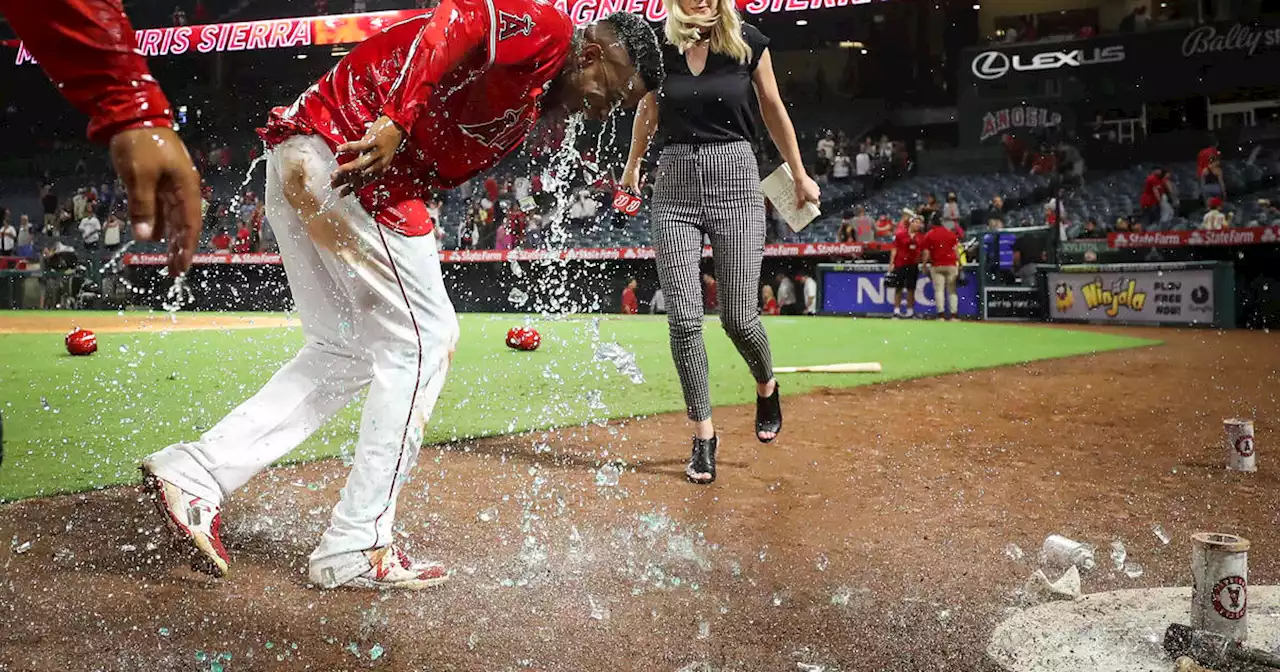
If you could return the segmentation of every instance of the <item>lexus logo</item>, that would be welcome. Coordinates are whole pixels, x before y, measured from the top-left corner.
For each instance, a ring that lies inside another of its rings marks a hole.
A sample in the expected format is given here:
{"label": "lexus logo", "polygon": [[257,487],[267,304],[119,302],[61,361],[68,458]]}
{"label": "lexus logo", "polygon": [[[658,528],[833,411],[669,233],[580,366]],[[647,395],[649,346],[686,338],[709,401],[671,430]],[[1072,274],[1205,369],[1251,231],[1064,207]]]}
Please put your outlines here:
{"label": "lexus logo", "polygon": [[971,65],[972,73],[981,80],[997,80],[1012,71],[1024,72],[1072,67],[1106,63],[1117,63],[1125,60],[1125,54],[1123,45],[1114,45],[1103,48],[1094,48],[1091,53],[1081,49],[1059,52],[1045,52],[1026,57],[1019,55],[1010,56],[1002,52],[994,51],[982,52],[975,57]]}
{"label": "lexus logo", "polygon": [[1008,73],[1011,66],[1009,57],[1003,53],[995,51],[987,51],[978,55],[972,62],[972,73],[980,79],[991,80],[997,79]]}

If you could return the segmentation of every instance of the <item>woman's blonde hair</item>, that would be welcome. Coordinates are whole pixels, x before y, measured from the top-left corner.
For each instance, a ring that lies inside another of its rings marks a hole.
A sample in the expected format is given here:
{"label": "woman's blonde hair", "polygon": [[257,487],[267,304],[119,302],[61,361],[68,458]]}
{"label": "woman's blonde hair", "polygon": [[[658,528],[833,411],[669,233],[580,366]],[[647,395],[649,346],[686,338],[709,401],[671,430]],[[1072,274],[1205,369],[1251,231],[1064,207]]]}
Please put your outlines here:
{"label": "woman's blonde hair", "polygon": [[667,16],[664,32],[667,40],[683,54],[701,38],[701,29],[710,28],[710,51],[730,57],[742,64],[747,64],[751,57],[751,50],[742,35],[742,22],[732,0],[713,0],[716,4],[715,17],[707,18],[687,14],[680,8],[680,0],[664,0]]}
{"label": "woman's blonde hair", "polygon": [[767,284],[763,284],[761,288],[761,292],[762,298],[766,300],[775,298],[774,291],[772,287]]}

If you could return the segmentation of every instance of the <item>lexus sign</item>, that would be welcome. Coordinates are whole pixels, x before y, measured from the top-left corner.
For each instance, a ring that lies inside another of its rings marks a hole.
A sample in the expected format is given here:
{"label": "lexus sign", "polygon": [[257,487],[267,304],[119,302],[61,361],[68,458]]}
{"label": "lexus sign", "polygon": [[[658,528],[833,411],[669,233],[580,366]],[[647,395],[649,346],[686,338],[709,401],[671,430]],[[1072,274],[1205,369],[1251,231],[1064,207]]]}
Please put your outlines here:
{"label": "lexus sign", "polygon": [[1044,52],[1028,57],[1020,55],[1011,55],[998,51],[986,51],[977,55],[970,66],[975,77],[986,80],[995,80],[1003,77],[1011,71],[1026,72],[1109,63],[1116,63],[1125,60],[1125,53],[1123,45],[1114,45],[1109,47],[1063,51],[1054,51]]}

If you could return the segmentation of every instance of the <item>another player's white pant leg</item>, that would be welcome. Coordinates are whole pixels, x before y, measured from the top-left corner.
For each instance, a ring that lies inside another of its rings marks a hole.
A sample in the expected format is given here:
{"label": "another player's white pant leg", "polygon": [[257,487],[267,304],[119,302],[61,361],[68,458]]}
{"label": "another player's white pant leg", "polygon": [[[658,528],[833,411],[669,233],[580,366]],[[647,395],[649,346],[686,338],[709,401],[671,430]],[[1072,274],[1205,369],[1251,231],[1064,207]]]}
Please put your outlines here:
{"label": "another player's white pant leg", "polygon": [[[218,503],[264,468],[292,450],[344,406],[372,380],[372,360],[363,344],[355,339],[360,320],[346,286],[333,278],[334,260],[311,240],[296,210],[285,197],[281,174],[286,164],[306,174],[310,183],[324,185],[333,166],[325,162],[324,152],[316,151],[309,139],[297,138],[272,151],[268,158],[266,199],[268,220],[277,239],[307,343],[292,360],[285,364],[257,394],[240,405],[195,442],[175,444],[147,458],[147,465],[161,477],[206,500]],[[336,204],[335,211],[359,207],[353,199]]]}
{"label": "another player's white pant leg", "polygon": [[326,585],[340,585],[370,568],[362,552],[392,543],[397,496],[417,458],[424,429],[442,389],[459,332],[455,311],[446,293],[434,236],[405,237],[369,221],[360,234],[372,244],[360,246],[369,256],[353,268],[355,277],[347,279],[358,305],[370,306],[361,324],[359,339],[373,351],[373,379],[364,408],[354,464],[325,534],[311,557],[313,576],[323,576]]}

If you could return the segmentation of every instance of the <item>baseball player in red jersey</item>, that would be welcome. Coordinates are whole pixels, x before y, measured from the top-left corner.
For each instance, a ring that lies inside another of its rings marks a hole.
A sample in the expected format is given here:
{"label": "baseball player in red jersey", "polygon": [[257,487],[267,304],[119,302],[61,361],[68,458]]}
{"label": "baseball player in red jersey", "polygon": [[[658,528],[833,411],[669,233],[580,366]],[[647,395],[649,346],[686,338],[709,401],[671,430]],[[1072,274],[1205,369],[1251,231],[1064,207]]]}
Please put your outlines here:
{"label": "baseball player in red jersey", "polygon": [[266,466],[284,456],[368,386],[352,469],[327,529],[310,559],[310,580],[319,587],[422,588],[443,582],[449,574],[441,564],[413,560],[396,547],[392,530],[398,493],[417,457],[427,421],[443,385],[458,335],[458,323],[445,287],[426,203],[432,191],[454,187],[493,165],[521,143],[543,113],[576,113],[602,119],[619,107],[632,107],[661,81],[662,67],[656,37],[642,18],[623,12],[577,31],[568,17],[544,0],[446,0],[429,15],[397,24],[361,43],[291,106],[274,110],[261,134],[269,146],[266,193],[267,217],[275,233],[306,338],[305,347],[256,394],[194,442],[174,444],[143,461],[144,480],[174,530],[196,548],[197,566],[219,577],[227,572],[229,558],[219,538],[220,503]]}
{"label": "baseball player in red jersey", "polygon": [[181,140],[172,129],[170,105],[136,48],[135,35],[119,0],[0,0],[0,11],[62,93],[78,109],[90,117],[88,133],[91,141],[109,143],[112,161],[127,190],[131,222],[135,238],[147,240],[169,239],[169,272],[175,275],[189,268],[201,230],[200,179]]}

